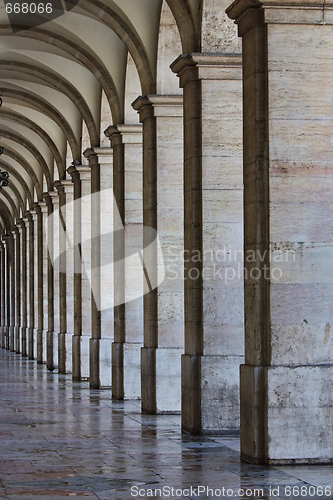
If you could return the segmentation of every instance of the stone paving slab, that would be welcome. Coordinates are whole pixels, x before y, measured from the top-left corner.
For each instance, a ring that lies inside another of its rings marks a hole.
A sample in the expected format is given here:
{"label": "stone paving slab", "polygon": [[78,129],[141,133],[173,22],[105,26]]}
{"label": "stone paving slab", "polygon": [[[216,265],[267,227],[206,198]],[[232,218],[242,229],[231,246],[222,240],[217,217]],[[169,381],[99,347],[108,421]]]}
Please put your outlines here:
{"label": "stone paving slab", "polygon": [[[333,492],[333,466],[294,466],[266,467],[241,463],[239,455],[239,437],[221,436],[191,436],[181,433],[180,415],[141,415],[139,401],[112,402],[109,390],[90,390],[87,382],[72,382],[71,376],[48,372],[44,366],[0,348],[0,443],[0,500],[60,500],[71,497],[84,500],[129,500],[133,498],[147,499],[152,497],[150,491],[167,487],[183,490],[200,485],[216,489],[224,487],[233,491],[233,499],[267,500],[271,499],[300,498],[306,500],[333,497],[312,495],[294,497],[284,495],[286,486],[310,487],[331,486]],[[224,496],[182,494],[178,496],[160,497],[181,500],[194,499],[231,498]],[[263,495],[254,494],[248,497],[237,495],[240,489],[263,489]],[[131,487],[141,488],[142,495],[131,495]],[[270,488],[279,488],[279,496],[269,496]]]}

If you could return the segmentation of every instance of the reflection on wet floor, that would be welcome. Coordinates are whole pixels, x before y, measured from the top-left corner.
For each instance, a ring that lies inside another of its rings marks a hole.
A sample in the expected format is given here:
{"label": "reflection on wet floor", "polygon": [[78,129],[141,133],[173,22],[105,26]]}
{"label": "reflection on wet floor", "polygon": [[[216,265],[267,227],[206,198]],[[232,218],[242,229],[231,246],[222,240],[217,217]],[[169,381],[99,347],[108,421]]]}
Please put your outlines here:
{"label": "reflection on wet floor", "polygon": [[216,498],[252,499],[287,498],[333,498],[333,466],[293,466],[265,467],[241,463],[239,456],[239,438],[222,436],[197,437],[181,434],[179,415],[141,415],[139,401],[111,402],[109,390],[90,390],[87,382],[72,382],[71,376],[47,372],[46,367],[0,348],[0,400],[1,406],[0,423],[1,445],[0,480],[0,499],[35,499],[56,500],[71,496],[76,498],[108,500],[139,498],[209,499]]}

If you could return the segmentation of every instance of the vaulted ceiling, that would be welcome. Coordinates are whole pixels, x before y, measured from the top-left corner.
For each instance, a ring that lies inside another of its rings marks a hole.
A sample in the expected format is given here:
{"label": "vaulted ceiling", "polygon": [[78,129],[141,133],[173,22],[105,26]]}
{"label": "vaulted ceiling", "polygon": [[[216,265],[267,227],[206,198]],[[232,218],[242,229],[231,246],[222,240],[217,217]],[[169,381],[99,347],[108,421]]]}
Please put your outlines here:
{"label": "vaulted ceiling", "polygon": [[[0,223],[10,216],[12,223],[36,202],[43,200],[43,192],[53,191],[53,181],[66,177],[66,169],[73,160],[81,160],[83,149],[107,144],[103,132],[109,124],[138,123],[138,117],[130,103],[140,94],[168,93],[175,94],[180,93],[177,78],[169,69],[169,64],[181,53],[199,51],[205,43],[205,36],[200,34],[202,15],[208,33],[210,21],[200,0],[80,0],[73,6],[66,0],[66,6],[72,9],[53,20],[28,29],[20,29],[20,25],[11,26],[4,2],[0,2],[0,96],[3,102],[0,112],[0,144],[6,148],[0,159],[0,168],[10,172],[10,186],[0,191]],[[230,29],[231,22],[227,21],[224,11],[228,3],[214,7],[222,24],[227,23],[225,32]],[[214,0],[209,0],[209,4],[215,4]],[[236,38],[234,27],[232,37]]]}

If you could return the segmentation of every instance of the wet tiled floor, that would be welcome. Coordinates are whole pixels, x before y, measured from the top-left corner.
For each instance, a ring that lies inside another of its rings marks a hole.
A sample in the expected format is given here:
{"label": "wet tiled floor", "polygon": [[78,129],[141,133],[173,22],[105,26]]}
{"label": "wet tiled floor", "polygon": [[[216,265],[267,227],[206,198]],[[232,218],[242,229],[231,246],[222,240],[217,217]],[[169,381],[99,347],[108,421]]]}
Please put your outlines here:
{"label": "wet tiled floor", "polygon": [[231,437],[192,437],[180,433],[180,415],[145,416],[140,414],[140,401],[112,402],[108,390],[90,390],[87,382],[72,382],[71,376],[47,372],[46,367],[0,348],[0,433],[1,437],[0,488],[0,499],[31,499],[60,500],[66,497],[107,500],[140,498],[201,499],[228,498],[241,499],[300,498],[307,499],[332,498],[333,484],[333,466],[304,466],[264,467],[241,463],[239,456],[239,439]]}

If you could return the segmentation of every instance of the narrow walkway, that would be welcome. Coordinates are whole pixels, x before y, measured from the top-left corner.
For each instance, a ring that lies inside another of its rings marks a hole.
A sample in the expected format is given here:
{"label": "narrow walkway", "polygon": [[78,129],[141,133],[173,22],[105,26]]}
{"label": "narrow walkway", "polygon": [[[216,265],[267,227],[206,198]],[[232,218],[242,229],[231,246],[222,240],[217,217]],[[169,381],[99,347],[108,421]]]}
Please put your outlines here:
{"label": "narrow walkway", "polygon": [[[0,459],[0,499],[35,499],[56,500],[71,496],[78,498],[108,500],[139,498],[211,499],[216,498],[298,498],[288,494],[287,486],[305,487],[307,494],[298,497],[305,499],[332,498],[332,495],[321,495],[317,487],[333,486],[333,466],[304,466],[269,468],[239,463],[239,438],[215,437],[193,437],[180,434],[180,415],[148,416],[140,415],[140,401],[114,402],[110,401],[110,391],[90,390],[88,384],[83,382],[72,383],[71,377],[48,372],[46,368],[16,354],[0,349],[0,402],[1,406],[0,423],[1,446]],[[269,495],[270,486],[277,496]],[[199,485],[206,490],[198,490]],[[263,492],[254,491],[263,488]]]}

